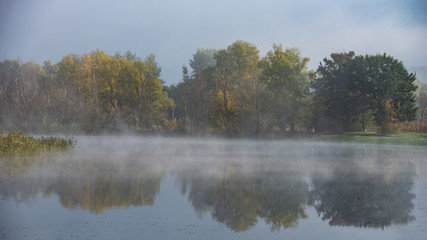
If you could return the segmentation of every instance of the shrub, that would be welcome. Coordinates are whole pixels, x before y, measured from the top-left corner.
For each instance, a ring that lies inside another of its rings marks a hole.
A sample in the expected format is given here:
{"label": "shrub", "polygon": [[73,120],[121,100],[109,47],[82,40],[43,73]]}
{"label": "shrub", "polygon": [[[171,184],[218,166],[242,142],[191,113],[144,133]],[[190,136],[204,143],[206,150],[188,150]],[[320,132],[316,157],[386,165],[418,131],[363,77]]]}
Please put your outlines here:
{"label": "shrub", "polygon": [[405,132],[410,132],[423,133],[427,133],[427,121],[423,121],[425,122],[408,122],[404,124],[403,125],[403,129],[401,129]]}
{"label": "shrub", "polygon": [[40,138],[36,138],[29,136],[17,131],[13,131],[8,134],[4,134],[0,132],[0,155],[10,155],[21,154],[36,153],[48,151],[61,150],[66,150],[75,146],[75,140],[71,138],[45,137]]}

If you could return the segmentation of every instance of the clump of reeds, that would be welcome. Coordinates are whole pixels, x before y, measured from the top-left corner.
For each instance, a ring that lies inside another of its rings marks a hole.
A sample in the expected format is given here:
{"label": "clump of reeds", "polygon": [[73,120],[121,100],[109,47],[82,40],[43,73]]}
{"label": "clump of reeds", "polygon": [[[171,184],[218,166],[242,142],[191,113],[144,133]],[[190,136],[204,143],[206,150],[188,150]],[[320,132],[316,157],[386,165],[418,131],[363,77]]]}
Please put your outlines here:
{"label": "clump of reeds", "polygon": [[37,138],[27,135],[17,131],[12,131],[7,134],[3,134],[0,130],[0,155],[9,155],[28,154],[44,152],[48,151],[65,150],[72,148],[76,142],[74,139],[70,138],[46,137]]}

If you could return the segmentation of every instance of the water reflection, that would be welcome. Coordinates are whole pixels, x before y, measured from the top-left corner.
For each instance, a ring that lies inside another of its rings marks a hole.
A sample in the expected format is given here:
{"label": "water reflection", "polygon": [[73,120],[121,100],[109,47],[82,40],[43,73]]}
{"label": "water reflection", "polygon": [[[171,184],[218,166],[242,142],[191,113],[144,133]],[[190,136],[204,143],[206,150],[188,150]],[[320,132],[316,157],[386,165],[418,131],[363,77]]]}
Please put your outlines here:
{"label": "water reflection", "polygon": [[[114,208],[136,206],[153,205],[155,198],[159,191],[161,180],[165,173],[164,169],[157,166],[133,159],[124,159],[120,161],[113,161],[109,159],[90,159],[68,160],[60,159],[59,161],[51,162],[48,166],[44,165],[33,165],[34,169],[27,175],[20,176],[0,175],[0,193],[3,199],[13,198],[19,201],[30,202],[40,191],[46,196],[53,194],[59,196],[60,202],[63,207],[67,209],[72,209],[79,208],[97,214],[103,213],[105,209]],[[22,164],[24,171],[28,171],[27,164]]]}
{"label": "water reflection", "polygon": [[28,180],[28,173],[35,167],[40,166],[54,162],[58,155],[54,154],[47,154],[43,155],[28,156],[0,157],[0,194],[2,197],[2,199],[12,198],[18,201],[27,201],[37,194],[40,190],[39,183],[35,181]]}
{"label": "water reflection", "polygon": [[331,173],[326,175],[320,171],[316,172],[312,174],[312,184],[313,188],[310,192],[310,204],[314,206],[322,220],[327,220],[331,226],[346,226],[363,227],[382,228],[394,225],[405,225],[409,222],[415,220],[412,214],[414,207],[413,200],[416,196],[413,192],[415,173],[415,169],[414,164],[404,161],[398,156],[385,152],[380,155],[375,155],[375,161],[364,154],[358,155],[354,151],[342,161],[332,166]]}
{"label": "water reflection", "polygon": [[[176,143],[153,150],[153,146],[147,143],[142,145],[123,148],[117,152],[108,152],[95,149],[91,152],[83,151],[57,156],[31,162],[27,159],[22,161],[13,161],[9,159],[1,159],[0,178],[0,194],[4,200],[9,198],[29,202],[40,192],[47,196],[54,195],[58,196],[63,207],[69,209],[81,209],[96,214],[102,214],[106,209],[136,206],[152,206],[160,190],[162,181],[168,173],[174,178],[183,195],[187,196],[194,210],[202,217],[207,215],[236,232],[246,231],[252,228],[260,221],[267,223],[273,232],[297,226],[302,219],[308,218],[307,207],[314,207],[320,217],[331,225],[376,228],[382,228],[398,224],[406,224],[413,220],[415,167],[404,153],[392,149],[384,150],[337,146],[330,148],[315,144],[299,148],[295,145],[263,146],[244,148],[241,143],[233,145],[212,146],[194,143],[191,148],[184,149],[182,145]],[[174,199],[170,199],[170,204],[174,205]]]}
{"label": "water reflection", "polygon": [[[216,166],[222,171],[207,171],[205,167],[199,165],[187,167],[177,173],[177,177],[182,187],[182,194],[188,193],[189,200],[194,208],[199,214],[208,213],[215,219],[235,231],[245,231],[251,229],[261,219],[271,226],[271,230],[279,230],[297,226],[299,220],[307,218],[305,210],[307,206],[313,206],[324,221],[328,221],[331,226],[353,226],[358,227],[381,228],[393,225],[404,225],[414,220],[413,212],[415,165],[407,159],[414,154],[390,149],[380,149],[349,146],[345,147],[325,148],[321,146],[315,146],[308,154],[294,154],[302,149],[289,148],[282,158],[270,159],[265,159],[265,155],[258,159],[247,159],[239,161],[225,160],[221,167]],[[315,166],[310,169],[306,166]]]}
{"label": "water reflection", "polygon": [[279,230],[285,228],[296,226],[300,218],[306,218],[305,209],[308,197],[308,184],[303,180],[301,176],[291,172],[271,172],[260,169],[253,169],[249,171],[241,171],[246,168],[244,166],[228,164],[223,167],[222,173],[208,176],[204,175],[199,171],[184,171],[179,173],[177,177],[182,186],[183,193],[188,192],[188,197],[196,211],[200,213],[210,213],[214,219],[235,231],[245,231],[250,229],[261,219],[270,224],[273,230]]}
{"label": "water reflection", "polygon": [[29,156],[25,155],[21,156],[12,156],[10,157],[0,156],[0,177],[4,176],[13,177],[18,177],[23,175],[29,171],[35,166],[48,162],[54,161],[57,156],[54,154],[44,154],[46,155],[41,155]]}
{"label": "water reflection", "polygon": [[160,188],[160,182],[163,175],[161,172],[154,172],[147,165],[134,163],[132,164],[128,163],[120,169],[118,166],[109,162],[97,162],[89,161],[83,167],[79,167],[72,176],[58,176],[55,181],[47,184],[44,188],[44,193],[49,194],[54,193],[60,196],[61,203],[65,208],[70,209],[78,207],[97,214],[101,213],[106,209],[116,207],[125,207],[136,206],[153,205],[155,197]]}

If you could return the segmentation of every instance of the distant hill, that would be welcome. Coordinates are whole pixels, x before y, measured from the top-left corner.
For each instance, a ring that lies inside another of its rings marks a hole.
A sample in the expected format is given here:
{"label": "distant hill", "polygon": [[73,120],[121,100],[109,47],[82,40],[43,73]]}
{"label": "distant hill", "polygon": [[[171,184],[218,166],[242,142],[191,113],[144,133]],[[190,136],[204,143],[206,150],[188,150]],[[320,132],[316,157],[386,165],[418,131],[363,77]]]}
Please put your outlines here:
{"label": "distant hill", "polygon": [[408,68],[408,71],[411,73],[416,73],[417,78],[421,83],[426,84],[427,84],[427,66],[423,66],[421,67],[414,67]]}

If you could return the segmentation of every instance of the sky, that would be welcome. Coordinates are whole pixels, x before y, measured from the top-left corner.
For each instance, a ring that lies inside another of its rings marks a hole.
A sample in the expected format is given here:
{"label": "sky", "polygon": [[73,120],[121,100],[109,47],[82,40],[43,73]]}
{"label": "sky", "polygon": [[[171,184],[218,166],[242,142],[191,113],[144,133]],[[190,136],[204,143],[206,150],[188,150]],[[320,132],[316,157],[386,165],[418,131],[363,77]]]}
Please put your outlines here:
{"label": "sky", "polygon": [[125,53],[128,49],[142,58],[153,53],[162,69],[161,77],[168,85],[178,83],[182,78],[181,70],[183,65],[187,65],[198,48],[208,48],[223,49],[237,40],[244,40],[257,46],[261,57],[271,50],[274,43],[280,43],[285,47],[296,47],[300,49],[302,56],[310,58],[309,69],[316,69],[322,59],[334,52],[354,51],[358,54],[378,54],[386,53],[402,61],[408,68],[412,67],[427,66],[427,0],[291,0],[119,0],[0,0],[0,60],[9,59],[18,59],[23,62],[32,61],[42,64],[46,60],[59,61],[67,54],[71,53],[80,55],[99,49],[111,55],[117,52]]}

